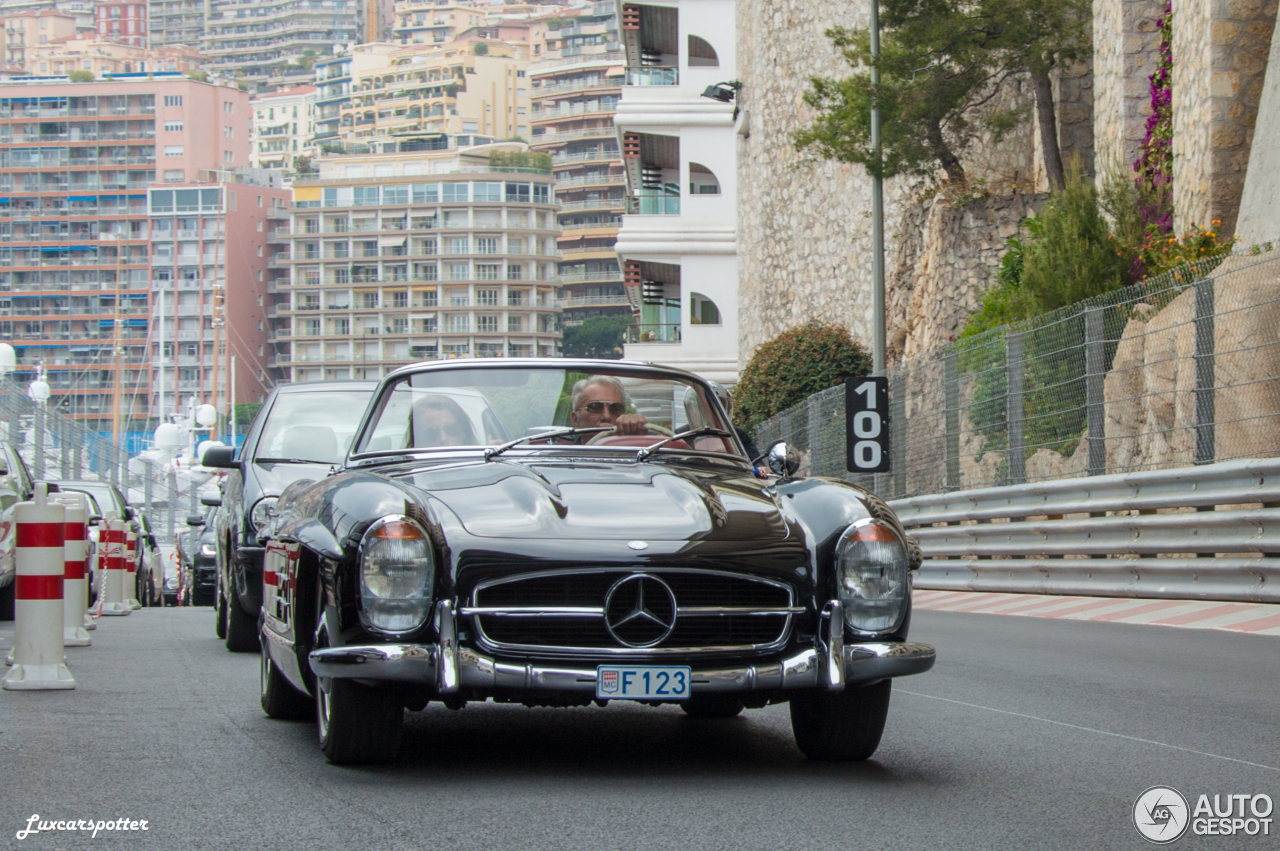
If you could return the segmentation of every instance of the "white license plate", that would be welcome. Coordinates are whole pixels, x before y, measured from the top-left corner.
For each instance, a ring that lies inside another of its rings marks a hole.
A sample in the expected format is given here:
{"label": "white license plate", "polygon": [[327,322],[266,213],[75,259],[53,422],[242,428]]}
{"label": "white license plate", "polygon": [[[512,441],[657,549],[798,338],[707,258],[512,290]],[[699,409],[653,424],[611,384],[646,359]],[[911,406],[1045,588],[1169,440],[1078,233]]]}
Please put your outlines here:
{"label": "white license plate", "polygon": [[691,668],[686,666],[632,666],[604,665],[597,668],[597,698],[611,699],[658,700],[685,700],[690,696]]}

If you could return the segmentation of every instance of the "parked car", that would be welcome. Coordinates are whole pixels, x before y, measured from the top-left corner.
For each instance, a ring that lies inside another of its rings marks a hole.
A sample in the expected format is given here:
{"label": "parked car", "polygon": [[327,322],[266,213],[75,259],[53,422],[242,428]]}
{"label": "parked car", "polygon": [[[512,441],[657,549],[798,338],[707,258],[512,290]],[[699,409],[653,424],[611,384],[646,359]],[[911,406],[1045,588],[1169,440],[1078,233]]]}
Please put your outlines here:
{"label": "parked car", "polygon": [[0,472],[0,620],[14,620],[15,581],[13,508],[18,503],[32,498],[34,483],[28,468],[16,449],[7,442],[0,444],[0,464],[4,465]]}
{"label": "parked car", "polygon": [[136,574],[136,597],[143,606],[160,606],[164,604],[165,561],[154,532],[150,516],[144,511],[140,511],[135,515],[138,526],[138,542],[139,562]]}
{"label": "parked car", "polygon": [[186,570],[183,583],[185,604],[193,606],[215,606],[218,562],[217,543],[219,521],[222,510],[217,496],[201,496],[201,503],[209,507],[205,515],[191,515],[186,522],[193,530],[187,539],[185,564]]}
{"label": "parked car", "polygon": [[[486,699],[537,706],[579,706],[618,699],[677,704],[694,717],[721,718],[787,701],[798,746],[810,759],[863,760],[875,751],[886,721],[892,678],[931,669],[935,649],[909,640],[911,572],[920,561],[892,510],[868,491],[839,480],[795,477],[800,456],[782,443],[767,449],[772,475],[755,471],[706,381],[680,370],[614,361],[504,359],[417,364],[384,377],[339,471],[286,488],[266,526],[260,683],[262,707],[273,718],[316,713],[321,749],[333,763],[386,762],[397,752],[404,711],[437,699],[455,709]],[[476,393],[512,439],[498,443],[456,399]]]}
{"label": "parked car", "polygon": [[237,457],[229,447],[218,447],[205,454],[203,464],[231,469],[223,484],[224,511],[218,532],[219,566],[216,594],[217,615],[216,632],[230,651],[255,653],[259,647],[257,624],[261,605],[262,561],[264,550],[259,539],[259,529],[272,518],[279,494],[296,479],[312,480],[326,476],[334,465],[340,466],[376,383],[370,382],[314,382],[279,386],[271,393],[251,425]]}
{"label": "parked car", "polygon": [[101,520],[106,513],[113,512],[123,519],[136,534],[140,528],[134,513],[119,488],[107,482],[92,480],[67,480],[55,483],[60,491],[72,491],[84,494],[89,500],[88,538],[90,542],[88,565],[89,592],[90,600],[96,600],[104,576],[99,561],[100,549],[98,545]]}

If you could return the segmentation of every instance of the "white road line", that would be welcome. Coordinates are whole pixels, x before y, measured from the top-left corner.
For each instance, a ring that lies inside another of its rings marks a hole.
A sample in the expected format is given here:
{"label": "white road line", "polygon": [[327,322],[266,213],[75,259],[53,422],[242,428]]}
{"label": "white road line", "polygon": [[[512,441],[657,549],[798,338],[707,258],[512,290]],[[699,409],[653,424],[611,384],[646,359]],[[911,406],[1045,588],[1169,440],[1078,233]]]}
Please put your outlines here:
{"label": "white road line", "polygon": [[1012,711],[931,695],[898,689],[894,689],[894,693],[910,695],[1021,718],[1135,742],[1153,745],[1193,754],[1264,769],[1280,773],[1280,768],[1272,766],[1192,749],[1170,744],[1082,726]]}

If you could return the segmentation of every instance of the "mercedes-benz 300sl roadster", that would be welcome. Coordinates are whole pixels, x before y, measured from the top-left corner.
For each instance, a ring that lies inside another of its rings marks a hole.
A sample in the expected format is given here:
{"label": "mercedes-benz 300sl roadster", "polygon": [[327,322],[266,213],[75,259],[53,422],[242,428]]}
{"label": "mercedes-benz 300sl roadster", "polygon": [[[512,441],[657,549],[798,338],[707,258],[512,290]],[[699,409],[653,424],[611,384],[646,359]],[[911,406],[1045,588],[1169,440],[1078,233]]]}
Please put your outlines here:
{"label": "mercedes-benz 300sl roadster", "polygon": [[894,677],[927,671],[935,661],[933,647],[909,641],[912,572],[919,555],[891,510],[871,493],[839,480],[795,477],[799,456],[779,445],[754,466],[707,382],[681,370],[615,361],[501,359],[412,365],[387,375],[378,386],[342,465],[321,480],[295,482],[280,496],[276,517],[264,533],[261,694],[263,709],[274,718],[316,714],[321,749],[336,764],[393,760],[405,714],[436,700],[453,709],[486,700],[541,706],[582,706],[626,700],[678,705],[691,716],[718,719],[775,703],[788,703],[797,745],[810,759],[865,760],[880,744]]}

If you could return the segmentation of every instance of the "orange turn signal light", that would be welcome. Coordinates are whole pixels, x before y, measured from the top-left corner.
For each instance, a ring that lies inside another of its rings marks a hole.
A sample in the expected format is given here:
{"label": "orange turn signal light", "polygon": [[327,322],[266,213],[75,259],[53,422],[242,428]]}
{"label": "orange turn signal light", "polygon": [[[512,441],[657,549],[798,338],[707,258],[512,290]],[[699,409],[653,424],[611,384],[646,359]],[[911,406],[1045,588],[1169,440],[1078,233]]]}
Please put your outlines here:
{"label": "orange turn signal light", "polygon": [[850,535],[850,539],[870,543],[898,543],[899,539],[895,533],[887,527],[876,523],[871,523],[857,529]]}
{"label": "orange turn signal light", "polygon": [[375,530],[372,534],[373,538],[409,540],[420,540],[425,537],[419,528],[412,523],[401,521],[390,521]]}

